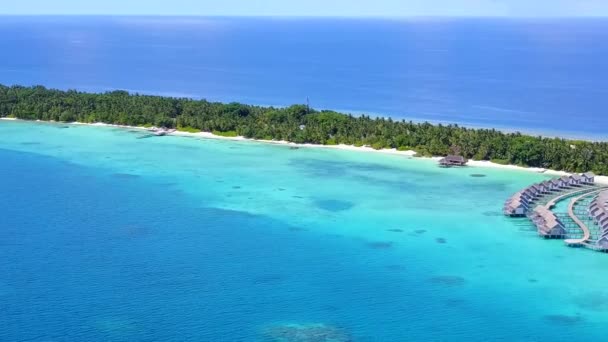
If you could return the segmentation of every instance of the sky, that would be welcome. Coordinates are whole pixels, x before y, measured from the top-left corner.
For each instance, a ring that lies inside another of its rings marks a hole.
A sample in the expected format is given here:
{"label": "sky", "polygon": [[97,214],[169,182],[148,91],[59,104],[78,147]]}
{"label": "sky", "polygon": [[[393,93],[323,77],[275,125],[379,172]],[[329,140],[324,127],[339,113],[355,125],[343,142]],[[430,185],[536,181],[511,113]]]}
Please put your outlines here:
{"label": "sky", "polygon": [[423,16],[495,16],[518,17],[559,17],[582,16],[608,16],[608,0],[169,0],[5,0],[1,0],[0,14],[9,15],[186,15],[223,16],[336,16],[359,17],[400,17]]}

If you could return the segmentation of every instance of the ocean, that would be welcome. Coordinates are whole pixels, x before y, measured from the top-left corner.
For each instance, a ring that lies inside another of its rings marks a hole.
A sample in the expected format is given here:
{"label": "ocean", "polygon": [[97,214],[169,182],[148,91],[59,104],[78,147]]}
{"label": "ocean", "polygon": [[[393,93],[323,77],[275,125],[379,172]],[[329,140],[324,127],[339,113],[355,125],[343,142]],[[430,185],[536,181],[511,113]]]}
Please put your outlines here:
{"label": "ocean", "polygon": [[568,341],[603,340],[608,316],[606,254],[565,247],[562,241],[540,239],[527,221],[504,218],[500,211],[505,198],[524,186],[548,177],[537,173],[486,168],[439,169],[434,161],[394,155],[258,143],[169,136],[155,138],[140,130],[106,127],[11,121],[0,121],[0,341],[252,341],[256,342],[365,341]]}
{"label": "ocean", "polygon": [[461,124],[473,127],[488,127],[554,136],[608,140],[608,61],[608,19],[446,19],[418,18],[395,20],[368,19],[145,17],[0,17],[0,83],[29,85],[40,84],[56,88],[101,91],[124,89],[141,93],[200,98],[216,101],[282,106],[309,101],[313,107],[411,120]]}

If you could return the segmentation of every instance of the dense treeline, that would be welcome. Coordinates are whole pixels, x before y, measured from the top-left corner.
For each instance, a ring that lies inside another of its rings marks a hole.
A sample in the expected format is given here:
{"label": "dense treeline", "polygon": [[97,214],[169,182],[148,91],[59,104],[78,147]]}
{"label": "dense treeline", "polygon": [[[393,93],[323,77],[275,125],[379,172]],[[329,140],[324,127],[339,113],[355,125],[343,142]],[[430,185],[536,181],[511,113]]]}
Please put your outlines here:
{"label": "dense treeline", "polygon": [[301,143],[368,145],[378,149],[383,148],[414,149],[421,155],[447,155],[454,146],[467,158],[578,172],[591,170],[599,174],[608,174],[608,143],[591,142],[529,136],[516,133],[509,134],[490,129],[470,129],[453,125],[432,125],[428,123],[416,123],[364,116],[355,117],[330,111],[309,110],[304,104],[283,108],[250,106],[236,103],[224,104],[192,99],[137,95],[119,91],[97,94],[47,89],[41,86],[29,87],[14,86],[10,87],[0,85],[0,118],[9,116],[29,120],[99,122],[128,125],[150,125],[172,127],[188,130],[212,131],[222,134],[237,134],[250,138],[284,140]]}

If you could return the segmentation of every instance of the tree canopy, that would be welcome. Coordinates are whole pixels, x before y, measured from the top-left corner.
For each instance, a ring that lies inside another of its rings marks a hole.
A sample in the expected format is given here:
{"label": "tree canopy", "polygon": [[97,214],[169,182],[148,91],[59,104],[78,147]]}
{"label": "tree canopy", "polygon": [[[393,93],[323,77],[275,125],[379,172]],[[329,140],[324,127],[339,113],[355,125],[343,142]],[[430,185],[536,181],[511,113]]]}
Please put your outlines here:
{"label": "tree canopy", "polygon": [[452,125],[437,125],[385,118],[374,118],[365,115],[355,116],[329,111],[313,110],[302,104],[283,108],[254,106],[237,103],[224,104],[200,100],[133,94],[123,91],[114,91],[99,94],[49,89],[42,86],[0,86],[0,117],[15,117],[20,119],[71,122],[77,121],[87,123],[100,122],[133,126],[150,125],[169,127],[193,131],[199,130],[229,135],[241,135],[247,138],[285,140],[298,143],[366,145],[379,149],[384,148],[411,149],[424,156],[435,156],[446,155],[456,147],[463,156],[479,160],[491,160],[496,162],[577,172],[590,171],[600,174],[608,174],[608,143],[570,140],[501,132],[493,129],[473,129]]}

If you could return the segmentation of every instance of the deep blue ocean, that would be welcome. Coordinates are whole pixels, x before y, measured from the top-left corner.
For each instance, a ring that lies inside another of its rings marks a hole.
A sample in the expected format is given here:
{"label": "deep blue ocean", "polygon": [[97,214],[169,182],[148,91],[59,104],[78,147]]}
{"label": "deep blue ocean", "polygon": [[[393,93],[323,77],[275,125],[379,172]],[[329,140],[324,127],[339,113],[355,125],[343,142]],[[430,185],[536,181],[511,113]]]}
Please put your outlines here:
{"label": "deep blue ocean", "polygon": [[445,122],[563,136],[608,139],[608,59],[608,19],[419,19],[397,20],[217,18],[0,17],[0,84],[41,84],[52,87],[97,91],[125,89],[137,92],[201,98],[217,101],[234,101],[267,105],[286,105],[310,101],[312,107],[436,122]]}

